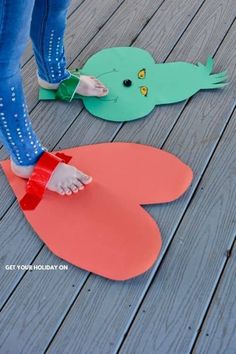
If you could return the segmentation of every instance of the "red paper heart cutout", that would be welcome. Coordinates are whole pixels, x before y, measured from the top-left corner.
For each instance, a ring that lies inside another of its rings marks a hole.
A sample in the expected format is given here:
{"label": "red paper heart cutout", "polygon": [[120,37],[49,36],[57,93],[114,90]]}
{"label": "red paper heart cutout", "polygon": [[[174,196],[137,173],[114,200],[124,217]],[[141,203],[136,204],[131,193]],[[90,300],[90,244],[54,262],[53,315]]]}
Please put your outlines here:
{"label": "red paper heart cutout", "polygon": [[[107,143],[80,147],[61,151],[72,158],[70,163],[93,177],[93,182],[77,194],[67,197],[63,197],[47,190],[42,200],[34,211],[24,211],[25,216],[35,231],[52,252],[61,258],[81,268],[114,280],[125,280],[141,274],[148,270],[156,260],[161,248],[161,236],[157,224],[141,206],[145,204],[153,204],[170,202],[180,197],[188,188],[192,180],[192,172],[190,168],[170,153],[148,146],[129,143]],[[15,176],[11,171],[9,160],[0,162],[11,186],[17,197],[18,201],[25,195],[26,181]]]}

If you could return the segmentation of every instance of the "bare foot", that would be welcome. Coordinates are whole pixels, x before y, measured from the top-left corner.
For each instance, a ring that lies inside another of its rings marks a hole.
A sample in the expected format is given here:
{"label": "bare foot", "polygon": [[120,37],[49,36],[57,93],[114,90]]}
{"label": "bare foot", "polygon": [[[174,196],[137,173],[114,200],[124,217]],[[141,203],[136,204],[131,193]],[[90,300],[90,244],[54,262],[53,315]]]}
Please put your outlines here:
{"label": "bare foot", "polygon": [[108,89],[98,80],[95,77],[82,75],[80,77],[80,83],[77,90],[77,93],[83,96],[93,96],[102,97],[107,95],[108,93]]}
{"label": "bare foot", "polygon": [[[47,189],[56,192],[61,195],[70,195],[74,193],[78,193],[78,191],[84,189],[84,186],[92,182],[92,177],[85,174],[73,166],[63,163],[59,163],[56,168],[52,174],[50,179],[47,184]],[[28,179],[33,172],[34,166],[22,166],[16,165],[11,159],[11,168],[14,174],[20,177]]]}
{"label": "bare foot", "polygon": [[[90,96],[101,97],[106,96],[109,92],[107,88],[98,80],[95,77],[91,76],[81,75],[80,78],[80,82],[76,92],[81,95],[84,96]],[[46,89],[57,89],[59,85],[60,84],[52,84],[38,77],[38,82],[40,86]]]}

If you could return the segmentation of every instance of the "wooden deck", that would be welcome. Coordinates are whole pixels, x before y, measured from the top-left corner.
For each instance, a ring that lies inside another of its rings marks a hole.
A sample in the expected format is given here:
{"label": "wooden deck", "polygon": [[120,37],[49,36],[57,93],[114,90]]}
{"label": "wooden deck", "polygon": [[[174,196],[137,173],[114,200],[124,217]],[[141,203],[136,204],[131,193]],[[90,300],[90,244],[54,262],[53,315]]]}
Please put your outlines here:
{"label": "wooden deck", "polygon": [[[195,175],[191,189],[179,200],[171,204],[153,206],[146,208],[159,223],[163,237],[163,246],[160,258],[149,272],[132,280],[124,282],[113,282],[79,269],[70,265],[68,271],[6,271],[5,264],[66,264],[48,250],[32,230],[24,218],[2,171],[0,171],[0,309],[0,354],[74,353],[178,354],[196,353],[217,354],[236,354],[236,113],[235,109],[236,93],[236,0],[74,0],[71,4],[65,41],[69,64],[73,67],[83,64],[90,55],[104,47],[115,46],[137,46],[149,50],[158,62],[181,60],[193,62],[205,61],[208,54],[214,55],[216,64],[215,71],[228,70],[231,84],[222,90],[201,92],[188,101],[176,105],[157,107],[152,114],[145,119],[123,124],[107,122],[95,118],[85,111],[80,101],[69,104],[38,102],[35,66],[30,46],[23,57],[23,73],[27,98],[33,125],[45,146],[56,149],[107,141],[126,141],[142,143],[160,147],[175,154],[192,167]],[[0,159],[7,158],[6,152],[0,148]]]}

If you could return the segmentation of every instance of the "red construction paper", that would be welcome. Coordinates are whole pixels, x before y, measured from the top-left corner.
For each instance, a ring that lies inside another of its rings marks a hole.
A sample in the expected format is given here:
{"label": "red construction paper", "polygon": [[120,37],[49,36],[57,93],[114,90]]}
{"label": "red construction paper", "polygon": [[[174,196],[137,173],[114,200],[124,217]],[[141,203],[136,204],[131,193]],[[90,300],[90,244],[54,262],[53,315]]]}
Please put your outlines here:
{"label": "red construction paper", "polygon": [[[39,236],[52,252],[61,258],[81,268],[113,280],[125,280],[140,275],[149,269],[157,259],[161,248],[161,237],[159,229],[156,223],[140,205],[171,202],[181,196],[188,188],[192,180],[192,172],[190,168],[170,153],[148,146],[129,143],[107,143],[74,148],[61,151],[67,155],[72,156],[71,163],[89,175],[93,176],[93,182],[77,194],[63,197],[47,190],[42,200],[34,211],[23,211],[28,221]],[[25,195],[26,181],[15,176],[10,169],[9,160],[0,162],[18,201]]]}

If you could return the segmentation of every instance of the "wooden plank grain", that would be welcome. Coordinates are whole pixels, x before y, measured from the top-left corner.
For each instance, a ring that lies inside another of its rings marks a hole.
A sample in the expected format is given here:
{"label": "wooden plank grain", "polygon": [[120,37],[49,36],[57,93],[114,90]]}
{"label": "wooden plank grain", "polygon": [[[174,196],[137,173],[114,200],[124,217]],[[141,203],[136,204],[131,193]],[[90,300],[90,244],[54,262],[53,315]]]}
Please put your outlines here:
{"label": "wooden plank grain", "polygon": [[[58,115],[58,131],[60,136],[64,124],[66,126],[65,130],[70,123],[68,121],[68,116],[72,115],[71,110],[76,117],[79,111],[79,107],[73,104],[72,105],[68,105],[58,102],[56,105],[43,103],[37,107],[37,111],[35,111],[35,118],[33,121],[33,125],[35,120],[36,130],[37,132],[37,124],[45,126],[47,125],[47,117],[51,117],[55,122],[54,117]],[[7,218],[1,221],[1,226],[4,231],[5,239],[1,238],[1,243],[7,238],[9,247],[16,253],[9,252],[12,257],[12,262],[21,254],[20,249],[23,251],[22,260],[25,260],[25,256],[27,253],[27,263],[31,263],[36,253],[32,252],[25,253],[25,249],[27,246],[23,241],[19,246],[19,248],[15,246],[14,238],[11,238],[14,228],[10,219]],[[14,194],[10,190],[6,178],[1,170],[0,180],[1,186],[0,190],[1,198],[1,207],[0,214],[2,216],[15,200]],[[106,20],[106,16],[118,7],[121,2],[120,0],[109,1],[109,5],[103,15],[97,18],[97,17],[102,9],[99,10],[96,6],[103,5],[98,2],[94,6],[93,16],[90,15],[90,20],[94,23],[91,27],[93,31]],[[20,273],[9,273],[5,274],[4,268],[1,268],[0,277],[3,276],[5,280],[3,291],[1,291],[0,305],[2,306],[8,296],[10,290],[9,287],[13,290],[21,275]],[[91,10],[92,3],[90,1],[90,7],[86,8],[84,13],[80,7],[80,16],[85,16],[86,18],[87,11]],[[8,252],[4,247],[1,251],[1,258],[3,259]],[[55,128],[52,126],[50,130],[47,130],[49,139]],[[2,159],[6,157],[4,150],[0,150],[1,158]],[[21,217],[21,224],[26,226],[26,222],[22,214]],[[14,210],[15,214],[20,211],[15,203]],[[21,229],[20,235],[25,233],[28,227],[27,225],[25,229]],[[92,38],[87,37],[87,41]],[[31,242],[29,238],[26,242]],[[32,63],[29,62],[26,67]],[[88,28],[85,26],[84,31]],[[34,233],[30,233],[33,237]],[[7,275],[8,281],[6,281],[6,277]],[[71,36],[75,32],[72,32]],[[50,149],[50,143],[48,145]],[[64,114],[65,109],[66,113]]]}
{"label": "wooden plank grain", "polygon": [[[55,132],[55,127],[52,126],[50,130],[47,125],[47,121],[43,121],[43,117],[44,117],[48,114],[49,118],[53,119],[54,116],[59,116],[60,120],[58,122],[58,131],[59,133],[57,139],[61,133],[59,126],[62,128],[64,124],[68,124],[67,120],[67,116],[78,115],[78,107],[77,103],[72,103],[71,105],[67,105],[60,102],[56,104],[45,104],[37,107],[37,110],[33,112],[35,115],[33,120],[35,121],[36,129],[38,131],[46,128],[45,133],[47,132],[47,141],[43,143],[47,143],[50,148],[50,141],[52,144],[52,136]],[[100,142],[102,138],[106,137],[105,132],[107,135],[107,139],[109,139],[115,131],[116,125],[98,120],[92,119],[86,124],[86,121],[83,121],[81,128],[76,131],[77,135],[77,139],[82,140],[82,138],[87,139],[84,143],[90,143],[95,137]],[[135,17],[137,17],[136,22],[138,30],[140,30],[140,18],[142,15],[143,7],[139,10],[139,16],[137,16],[137,9]],[[110,27],[110,32],[114,27],[114,31],[116,28],[117,34],[122,32],[113,23]],[[121,11],[117,16],[119,16],[117,21],[119,22],[119,17],[124,18],[125,11]],[[99,129],[99,125],[101,122],[103,126],[102,129]],[[109,130],[109,126],[114,128],[113,130]],[[101,34],[100,41],[102,41],[103,37]],[[156,6],[158,6],[160,2],[156,2]],[[131,1],[129,5],[131,9]],[[95,128],[94,125],[95,121],[96,123]],[[57,140],[55,140],[54,143],[55,144]],[[3,225],[5,224],[3,221]]]}
{"label": "wooden plank grain", "polygon": [[[9,271],[7,271],[5,267],[12,264],[28,264],[28,254],[36,254],[42,246],[42,242],[33,234],[30,226],[27,224],[22,233],[22,216],[19,212],[15,214],[13,209],[9,211],[6,217],[6,221],[0,223],[1,247],[0,261],[1,277],[1,285],[2,283],[0,294],[0,308],[1,308],[6,299],[14,288],[15,284],[11,284],[8,280],[9,276]],[[17,271],[17,278],[21,278],[25,271]],[[10,235],[8,234],[9,225],[12,225]],[[13,246],[8,248],[9,242]],[[14,220],[14,227],[12,224]],[[18,252],[19,249],[22,252]],[[11,278],[13,274],[11,274],[10,277]]]}
{"label": "wooden plank grain", "polygon": [[[135,314],[152,279],[158,264],[162,261],[162,257],[179,223],[191,197],[222,133],[231,115],[235,101],[232,90],[235,80],[231,87],[221,93],[205,95],[195,103],[183,120],[180,129],[183,133],[183,137],[191,133],[193,137],[198,124],[199,147],[196,146],[195,157],[191,163],[191,144],[187,150],[188,142],[178,150],[178,157],[184,155],[184,160],[189,160],[189,164],[197,171],[194,187],[185,197],[173,204],[154,207],[148,209],[159,223],[163,232],[164,243],[162,255],[154,268],[143,276],[133,280],[128,283],[118,284],[91,276],[79,296],[53,341],[48,351],[50,353],[63,352],[78,352],[115,353],[119,346]],[[225,65],[229,68],[230,77],[235,77],[235,53],[231,52],[235,46],[235,25],[226,38],[216,57],[217,66]],[[201,124],[197,120],[192,130],[188,126],[185,131],[186,119],[192,118],[189,123],[193,124],[196,116],[192,116],[196,110]],[[214,124],[211,124],[212,119],[211,115],[201,121],[200,117],[206,115],[210,108],[215,106]],[[212,136],[208,143],[208,151],[201,142],[204,138],[204,133],[209,134],[209,131]],[[151,346],[147,348],[144,342],[142,349],[144,353],[158,353]],[[106,287],[106,298],[98,297],[104,286]],[[129,347],[128,353],[136,353],[138,346]],[[175,145],[171,144],[168,149],[175,153]],[[106,323],[102,327],[100,318],[106,318]],[[93,299],[100,299],[95,308],[93,304]],[[92,293],[89,298],[85,296],[89,288]],[[151,132],[151,128],[143,133],[148,137]],[[220,111],[221,102],[225,102],[224,108]],[[195,26],[195,31],[189,28],[193,36],[197,29]],[[150,144],[156,145],[157,141],[153,139]],[[158,321],[156,325],[161,326],[163,321]],[[78,324],[79,317],[84,319]],[[162,224],[165,224],[165,230],[163,231]],[[210,41],[215,38],[213,34],[213,38],[209,36]],[[90,335],[85,337],[85,331]],[[139,327],[139,334],[143,329]],[[142,139],[145,144],[145,135]],[[171,137],[175,136],[174,130]],[[118,296],[114,296],[117,290]]]}
{"label": "wooden plank grain", "polygon": [[71,0],[71,1],[68,11],[68,17],[74,12],[78,9],[81,4],[87,0]]}
{"label": "wooden plank grain", "polygon": [[[40,320],[39,314],[38,317],[34,319],[37,323],[41,321]],[[100,136],[98,134],[93,128],[93,132],[95,132],[95,136],[96,138]],[[16,329],[19,325],[19,322],[16,321],[14,325],[16,326]],[[60,315],[59,311],[58,313],[55,313],[55,317],[60,316]],[[14,301],[10,303],[13,304],[16,299],[15,300],[13,296],[12,299],[14,299],[9,301]],[[8,332],[14,331],[13,328],[13,327],[10,328]],[[186,9],[189,11],[188,5],[186,1]],[[13,279],[12,278],[10,282],[12,285],[12,281],[14,283]],[[23,287],[24,287],[24,282],[20,285]],[[104,121],[104,127],[108,126],[106,125]],[[44,316],[43,311],[41,315],[42,316]],[[16,297],[17,295],[17,288],[16,290]],[[29,331],[29,328],[25,329],[28,331]],[[94,122],[98,122],[96,119]],[[53,285],[53,280],[52,282],[52,287]],[[140,14],[142,13],[140,10]],[[22,227],[23,228],[24,228],[23,224]],[[11,322],[10,325],[11,326],[12,326]],[[137,20],[135,21],[138,21],[138,17]],[[84,132],[85,131],[81,132],[84,133]],[[92,139],[92,137],[89,138]],[[33,296],[33,294],[30,295]],[[23,345],[22,342],[21,345]],[[184,12],[183,15],[184,17]],[[9,312],[9,307],[8,310]],[[21,312],[21,307],[20,310]],[[39,337],[39,332],[38,335]],[[31,255],[30,257],[32,257]],[[143,11],[143,8],[142,9]],[[85,122],[84,123],[85,125]],[[4,222],[4,219],[3,220]],[[29,257],[29,254],[28,255]],[[27,338],[27,335],[26,336]]]}
{"label": "wooden plank grain", "polygon": [[[88,272],[82,271],[78,272],[77,268],[61,260],[50,252],[45,246],[40,255],[32,265],[33,267],[48,266],[53,267],[58,266],[57,270],[46,271],[40,270],[35,270],[29,271],[24,279],[24,286],[19,288],[17,298],[15,301],[7,303],[0,315],[1,326],[0,337],[0,353],[43,353],[47,344],[50,340],[51,335],[60,324],[68,309],[71,303],[77,295],[82,285],[88,276]],[[28,265],[27,260],[25,264],[22,258],[15,264]],[[60,270],[59,267],[68,266],[68,270]],[[63,288],[63,296],[60,295]],[[35,240],[31,242],[34,244]]]}
{"label": "wooden plank grain", "polygon": [[193,350],[193,354],[206,354],[210,353],[221,354],[235,354],[236,350],[236,242],[231,252],[231,254],[226,264],[226,268],[224,270],[219,284],[215,293],[199,336]]}
{"label": "wooden plank grain", "polygon": [[152,284],[121,349],[119,353],[133,353],[136,347],[136,353],[152,352],[159,353],[190,353],[193,344],[223,268],[227,258],[227,249],[231,248],[236,233],[236,211],[235,207],[236,187],[235,173],[236,159],[235,151],[236,135],[236,114],[234,114],[204,175],[192,202],[187,211],[157,275]]}
{"label": "wooden plank grain", "polygon": [[[87,144],[93,142],[98,142],[106,140],[109,140],[116,131],[117,125],[113,123],[98,120],[88,115],[85,111],[85,116],[81,121],[79,126],[75,127],[69,133],[70,135],[69,140],[72,145],[74,142],[73,138],[76,137],[76,145],[83,144]],[[40,110],[37,106],[38,111],[35,114],[35,121],[37,118],[37,124],[41,124],[42,129],[45,129],[45,140],[42,142],[48,146],[53,137],[52,135],[60,131],[59,127],[63,128],[63,122],[67,122],[67,116],[70,115],[70,110],[74,110],[76,112],[78,108],[76,103],[68,105],[59,102],[56,104],[45,104]],[[11,244],[10,240],[11,228],[9,224],[9,220],[3,220],[2,223],[4,224],[5,230],[9,229],[7,233],[9,236],[9,246],[14,248],[14,244]],[[6,211],[6,206],[11,204],[14,200],[13,194],[8,194],[3,207]],[[124,18],[125,14],[130,17],[130,13],[126,6],[123,10],[119,9],[119,18]],[[18,280],[17,274],[9,274],[9,286],[13,286],[16,280],[15,276]],[[145,1],[138,4],[143,5],[140,8],[140,16],[142,16],[145,4],[150,5]],[[122,32],[111,22],[110,24],[110,30],[117,28],[117,35]],[[57,115],[59,111],[61,119],[58,123],[54,121],[53,117]],[[132,26],[135,22],[140,30],[139,23],[140,21],[136,14],[136,22],[132,21]],[[133,2],[129,1],[129,9],[132,13],[133,6]],[[22,215],[22,232],[24,232],[24,227],[25,221]],[[189,2],[186,0],[186,11],[189,12]],[[67,109],[67,114],[62,111],[62,108]],[[28,254],[29,260],[32,259],[33,255]],[[47,121],[43,120],[44,115],[47,115]],[[47,125],[49,121],[52,123],[51,128]],[[18,212],[18,208],[14,205],[15,212]],[[3,181],[6,186],[7,182],[4,177]],[[171,1],[169,1],[170,7],[173,6]],[[56,129],[55,124],[58,124],[58,129]],[[19,254],[21,249],[16,249]],[[185,14],[186,13],[182,12],[184,18]],[[168,30],[167,34],[172,33]],[[103,36],[101,36],[101,41],[103,40]],[[46,141],[45,142],[46,138],[50,141]],[[155,4],[159,6],[159,3]],[[156,28],[152,29],[156,31]],[[3,294],[6,296],[7,293]],[[174,35],[176,39],[175,32]],[[52,110],[54,110],[54,115]],[[67,145],[68,147],[68,140]]]}
{"label": "wooden plank grain", "polygon": [[[157,353],[189,353],[210,300],[225,261],[226,250],[230,247],[235,234],[235,177],[235,113],[230,124],[220,143],[194,198],[186,213],[157,275],[143,303],[120,353],[132,353],[134,348],[138,348],[137,353],[143,353],[152,350]],[[209,148],[216,137],[224,115],[225,101],[223,96],[217,104],[202,102],[203,108],[197,110],[197,105],[195,109],[197,114],[192,116],[189,123],[186,119],[193,110],[186,109],[183,120],[179,121],[164,147],[170,151],[175,152],[194,168],[195,174],[195,184],[202,175],[202,164],[207,165],[207,160],[205,154],[209,156]],[[235,40],[236,25],[234,25],[225,40],[226,46],[219,54],[229,66],[229,72],[233,82],[227,93],[234,98],[234,104],[231,108],[235,107]],[[173,213],[167,220],[166,229],[172,226]],[[220,138],[222,131],[229,120],[225,121],[218,133]],[[176,214],[181,208],[181,202],[176,204]],[[197,125],[196,119],[197,115],[199,120]],[[218,112],[214,111],[218,105]]]}
{"label": "wooden plank grain", "polygon": [[[9,212],[9,217],[11,217],[9,220],[6,216],[1,223],[2,227],[2,232],[4,233],[5,237],[6,243],[11,244],[10,248],[19,255],[20,255],[20,249],[24,250],[24,255],[22,258],[22,262],[28,264],[32,262],[32,260],[37,253],[37,251],[33,251],[25,244],[25,240],[20,244],[15,244],[15,239],[10,237],[12,232],[9,228],[11,221],[14,217],[12,217],[11,213],[11,211],[18,213],[18,207],[16,207],[16,205]],[[14,273],[16,274],[11,273],[10,277],[8,272],[8,279],[7,281],[4,277],[5,285],[7,286],[4,286],[5,291],[0,294],[2,295],[1,302],[3,303],[6,299],[9,293],[13,290],[20,278],[19,274]],[[102,136],[99,136],[99,129],[94,130],[94,129],[91,125],[92,133],[89,129],[89,128],[88,124],[86,127],[87,129],[86,134],[91,134],[101,140]],[[61,112],[62,108],[61,106],[65,107],[67,106],[59,103],[56,105],[58,110],[61,114],[62,118],[66,120],[66,116],[62,114],[64,112]],[[25,234],[25,221],[21,214],[20,216],[22,228],[21,232]],[[32,246],[33,241],[32,241],[35,236],[35,234],[31,232],[31,230],[30,229],[31,235],[28,240]],[[16,259],[15,258],[15,257],[12,253],[9,258],[8,257],[7,259],[8,263],[12,263],[12,260]],[[78,107],[75,107],[75,105],[70,105],[69,108],[70,109],[78,111]],[[47,107],[45,105],[45,111],[41,112],[42,116],[43,117],[48,111]],[[38,325],[39,326],[38,322],[43,323],[40,319],[38,315],[35,319]],[[137,16],[136,23],[137,24],[139,29],[140,29],[140,22],[138,17]],[[41,246],[41,242],[37,239],[38,245],[38,250],[39,252]],[[60,317],[62,313],[58,312],[55,312],[56,318]],[[3,254],[7,255],[7,251],[4,247],[4,249],[2,249]],[[106,123],[106,133],[108,133],[108,128]],[[56,280],[54,277],[54,281],[51,282],[52,286]],[[62,288],[63,294],[65,296],[64,288]],[[6,345],[6,340],[4,337],[4,345]],[[40,124],[42,124],[40,120],[36,122]],[[17,320],[15,324],[17,328],[18,323]],[[67,113],[71,113],[68,110],[68,105],[67,107]],[[19,345],[23,346],[22,340]],[[82,129],[81,134],[84,134],[84,131]],[[45,341],[42,341],[42,345],[45,344]],[[139,11],[140,15],[142,14],[142,11]],[[64,121],[60,121],[61,126],[63,122]],[[20,312],[22,308],[20,306],[19,310]],[[43,339],[39,336],[39,332],[37,337]],[[29,328],[28,327],[25,329],[29,331]],[[11,337],[10,339],[10,343],[12,343]],[[7,285],[11,286],[10,287],[9,289]],[[155,11],[154,7],[153,9],[152,7],[153,11]],[[49,288],[47,291],[50,292]],[[11,321],[9,324],[12,325]],[[95,127],[98,128],[98,125]],[[28,234],[25,236],[28,237]],[[110,137],[112,136],[110,133]],[[44,316],[43,314],[42,312],[42,316]],[[24,338],[28,338],[27,336]],[[8,259],[11,258],[11,262],[10,259]],[[4,333],[6,333],[5,330]],[[25,280],[24,283],[25,285]]]}

